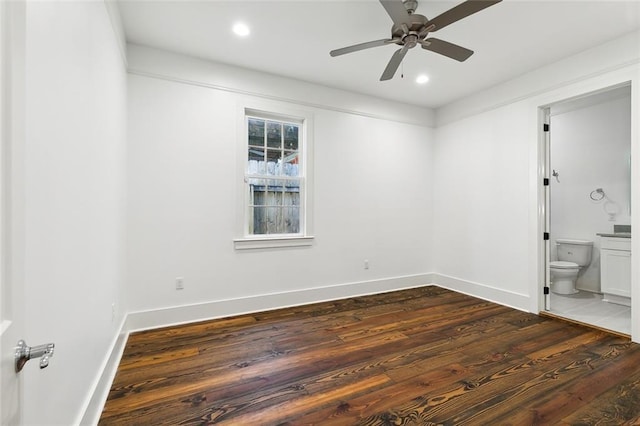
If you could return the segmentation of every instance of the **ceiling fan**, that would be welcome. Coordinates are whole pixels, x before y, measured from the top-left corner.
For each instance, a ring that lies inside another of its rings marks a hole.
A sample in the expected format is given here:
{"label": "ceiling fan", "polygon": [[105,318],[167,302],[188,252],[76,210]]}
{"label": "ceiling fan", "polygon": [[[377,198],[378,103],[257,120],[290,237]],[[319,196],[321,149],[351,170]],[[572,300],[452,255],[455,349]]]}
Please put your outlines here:
{"label": "ceiling fan", "polygon": [[379,0],[393,21],[391,32],[391,38],[382,39],[358,44],[334,50],[329,53],[333,57],[366,49],[394,43],[402,47],[395,52],[388,63],[379,81],[391,80],[409,49],[415,48],[418,44],[424,49],[443,55],[461,62],[469,58],[474,52],[458,45],[437,38],[427,37],[431,32],[435,32],[451,24],[497,3],[503,0],[468,0],[452,8],[430,20],[422,15],[414,13],[419,3],[415,0]]}

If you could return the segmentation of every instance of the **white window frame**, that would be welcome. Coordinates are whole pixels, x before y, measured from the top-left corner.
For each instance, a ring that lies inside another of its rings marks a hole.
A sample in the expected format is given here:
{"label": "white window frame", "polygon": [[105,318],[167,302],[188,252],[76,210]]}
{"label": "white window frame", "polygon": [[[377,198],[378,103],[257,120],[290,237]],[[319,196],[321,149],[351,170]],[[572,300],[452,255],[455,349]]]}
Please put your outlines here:
{"label": "white window frame", "polygon": [[[312,160],[313,146],[313,115],[310,111],[302,109],[295,109],[285,104],[272,102],[244,104],[238,108],[237,153],[237,213],[236,236],[233,247],[237,250],[273,248],[299,247],[312,246],[314,239],[312,232],[312,199],[311,195],[313,186]],[[298,124],[300,129],[298,150],[299,154],[300,188],[300,228],[297,234],[249,234],[249,195],[246,189],[247,182],[248,122],[248,117]]]}

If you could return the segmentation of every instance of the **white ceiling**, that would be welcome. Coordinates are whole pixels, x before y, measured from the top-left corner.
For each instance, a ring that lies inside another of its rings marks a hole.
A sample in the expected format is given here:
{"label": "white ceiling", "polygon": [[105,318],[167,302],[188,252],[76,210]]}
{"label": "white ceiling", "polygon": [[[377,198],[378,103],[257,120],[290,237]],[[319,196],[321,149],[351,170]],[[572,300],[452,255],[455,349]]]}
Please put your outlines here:
{"label": "white ceiling", "polygon": [[[403,64],[393,80],[380,83],[379,78],[397,45],[388,45],[333,58],[328,55],[330,50],[358,43],[390,37],[392,21],[377,0],[217,1],[118,0],[127,41],[219,62],[426,107],[437,108],[470,94],[629,33],[640,29],[640,0],[627,1],[605,0],[596,1],[506,0],[449,26],[432,35],[474,50],[475,54],[463,64],[417,47],[408,52]],[[461,2],[421,0],[416,12],[432,18]],[[232,33],[231,28],[236,21],[246,22],[251,28],[251,36],[242,39]],[[426,85],[416,85],[415,76],[426,73],[431,79]]]}

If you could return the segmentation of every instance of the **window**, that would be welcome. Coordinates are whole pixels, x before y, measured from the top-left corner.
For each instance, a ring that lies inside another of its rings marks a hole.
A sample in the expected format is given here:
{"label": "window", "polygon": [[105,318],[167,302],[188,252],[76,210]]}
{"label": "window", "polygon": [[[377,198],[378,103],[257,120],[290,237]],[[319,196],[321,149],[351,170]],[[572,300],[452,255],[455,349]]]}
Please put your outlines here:
{"label": "window", "polygon": [[301,177],[299,144],[301,123],[278,121],[248,116],[247,121],[248,146],[247,167],[245,178],[248,201],[247,217],[248,235],[300,234],[300,200],[302,181]]}
{"label": "window", "polygon": [[251,109],[243,109],[242,143],[244,211],[244,238],[235,240],[235,248],[254,248],[311,245],[311,238],[307,235],[308,229],[308,181],[309,117],[285,114],[277,114]]}

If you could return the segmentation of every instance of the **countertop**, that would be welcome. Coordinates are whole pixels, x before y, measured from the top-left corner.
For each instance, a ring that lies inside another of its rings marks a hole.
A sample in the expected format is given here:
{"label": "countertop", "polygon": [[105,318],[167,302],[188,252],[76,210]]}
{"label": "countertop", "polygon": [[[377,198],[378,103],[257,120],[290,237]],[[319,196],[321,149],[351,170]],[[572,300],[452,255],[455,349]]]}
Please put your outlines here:
{"label": "countertop", "polygon": [[603,237],[607,237],[626,238],[631,238],[631,233],[629,232],[620,232],[618,233],[597,233],[596,235]]}

